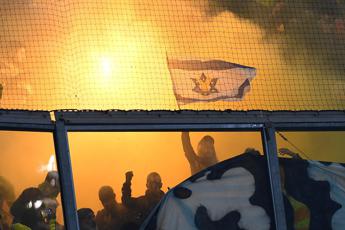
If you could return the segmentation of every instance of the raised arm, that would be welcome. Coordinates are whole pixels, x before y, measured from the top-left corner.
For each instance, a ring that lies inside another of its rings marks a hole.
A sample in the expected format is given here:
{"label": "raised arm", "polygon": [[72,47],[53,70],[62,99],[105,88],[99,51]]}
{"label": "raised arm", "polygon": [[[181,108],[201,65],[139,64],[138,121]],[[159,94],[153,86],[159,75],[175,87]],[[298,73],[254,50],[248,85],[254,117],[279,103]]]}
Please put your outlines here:
{"label": "raised arm", "polygon": [[182,132],[182,137],[181,135],[183,148],[184,149],[185,155],[187,159],[190,163],[196,161],[198,157],[195,152],[191,144],[189,133],[190,132]]}
{"label": "raised arm", "polygon": [[135,198],[132,198],[131,191],[131,183],[133,175],[133,172],[131,171],[127,172],[126,173],[126,180],[122,187],[122,198],[121,198],[123,206],[131,207],[135,205]]}

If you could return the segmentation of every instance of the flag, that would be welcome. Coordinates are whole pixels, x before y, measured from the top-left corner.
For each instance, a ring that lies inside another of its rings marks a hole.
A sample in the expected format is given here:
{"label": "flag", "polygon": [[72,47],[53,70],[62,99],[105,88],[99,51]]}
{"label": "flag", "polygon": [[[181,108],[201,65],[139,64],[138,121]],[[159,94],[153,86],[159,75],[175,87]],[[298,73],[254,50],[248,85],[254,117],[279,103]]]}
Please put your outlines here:
{"label": "flag", "polygon": [[[247,152],[243,154],[219,163],[204,170],[194,175],[168,191],[160,203],[145,222],[141,229],[146,230],[160,229],[171,230],[177,229],[192,230],[226,229],[271,230],[275,229],[273,205],[272,201],[266,161],[265,157],[254,152]],[[339,230],[344,229],[345,219],[345,164],[331,163],[307,160],[280,158],[281,187],[285,209],[287,229],[303,230],[308,229],[319,230],[330,229]]]}
{"label": "flag", "polygon": [[256,68],[241,65],[220,60],[200,61],[202,60],[172,60],[168,59],[168,66],[173,85],[174,94],[179,105],[196,102],[228,101],[239,101],[243,99],[245,95],[250,89],[250,83],[256,74]]}

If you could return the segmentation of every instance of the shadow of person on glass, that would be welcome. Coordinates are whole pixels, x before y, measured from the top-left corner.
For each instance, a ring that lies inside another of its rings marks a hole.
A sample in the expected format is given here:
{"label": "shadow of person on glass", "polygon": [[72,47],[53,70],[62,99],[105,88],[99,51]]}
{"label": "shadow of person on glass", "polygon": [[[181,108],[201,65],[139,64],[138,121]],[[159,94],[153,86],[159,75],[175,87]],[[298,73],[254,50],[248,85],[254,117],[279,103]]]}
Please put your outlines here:
{"label": "shadow of person on glass", "polygon": [[10,211],[14,218],[12,226],[12,229],[21,229],[44,230],[49,230],[51,225],[55,223],[55,219],[56,217],[54,212],[50,209],[46,207],[43,201],[44,196],[40,190],[32,187],[33,188],[28,188],[23,191],[11,207]]}
{"label": "shadow of person on glass", "polygon": [[82,230],[97,230],[97,227],[95,219],[95,215],[91,208],[82,208],[77,211],[77,212],[79,224],[79,229]]}
{"label": "shadow of person on glass", "polygon": [[124,206],[128,208],[130,215],[129,219],[133,225],[135,224],[140,226],[146,218],[163,197],[165,193],[161,190],[162,186],[162,181],[160,175],[156,172],[151,172],[147,177],[146,186],[146,190],[145,195],[138,197],[132,197],[131,183],[133,176],[133,172],[129,170],[125,175],[126,180],[122,188],[122,202]]}
{"label": "shadow of person on glass", "polygon": [[197,147],[197,151],[195,152],[191,144],[189,133],[190,132],[182,132],[182,136],[181,136],[183,148],[186,157],[190,165],[191,173],[193,175],[200,171],[213,165],[217,163],[218,163],[217,155],[215,149],[214,143],[214,139],[211,136],[207,135],[202,138],[199,142]]}
{"label": "shadow of person on glass", "polygon": [[102,186],[99,191],[99,199],[103,205],[103,209],[97,212],[96,218],[96,222],[98,229],[99,230],[108,230],[121,229],[123,224],[126,222],[127,211],[125,207],[117,202],[116,199],[116,195],[113,190],[110,186]]}

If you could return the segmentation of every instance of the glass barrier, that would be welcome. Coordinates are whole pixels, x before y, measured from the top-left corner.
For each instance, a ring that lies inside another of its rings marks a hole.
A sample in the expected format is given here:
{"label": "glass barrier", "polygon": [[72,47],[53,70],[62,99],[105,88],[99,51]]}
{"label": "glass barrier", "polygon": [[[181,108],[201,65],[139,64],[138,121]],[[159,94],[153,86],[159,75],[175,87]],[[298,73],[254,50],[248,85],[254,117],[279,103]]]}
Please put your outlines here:
{"label": "glass barrier", "polygon": [[[68,134],[77,204],[80,227],[97,226],[99,230],[106,229],[138,229],[145,219],[151,222],[149,215],[154,215],[153,209],[165,194],[165,198],[155,212],[160,212],[160,218],[175,216],[181,230],[193,219],[190,215],[182,217],[183,212],[180,208],[186,204],[197,216],[195,198],[211,212],[218,208],[212,205],[214,198],[221,209],[217,215],[226,217],[229,212],[238,212],[246,218],[237,221],[240,226],[245,227],[255,224],[254,219],[260,217],[260,221],[256,223],[265,227],[273,224],[273,218],[269,185],[266,168],[266,162],[262,154],[263,150],[260,132],[96,132],[72,132]],[[179,207],[169,208],[165,212],[163,207],[170,207],[168,203],[164,203],[175,190],[189,181],[194,181],[187,187],[194,192],[190,199],[182,199]],[[217,186],[214,185],[208,174],[216,175]],[[163,229],[176,228],[176,225],[170,225],[159,226]],[[206,189],[197,189],[201,182]],[[241,187],[240,192],[233,184]],[[156,226],[163,222],[155,221]],[[221,202],[223,200],[232,202]]]}
{"label": "glass barrier", "polygon": [[8,131],[0,131],[0,230],[19,229],[63,229],[63,217],[60,193],[60,187],[59,178],[55,161],[55,152],[54,148],[53,137],[51,133],[28,132]]}
{"label": "glass barrier", "polygon": [[277,132],[277,146],[280,157],[280,165],[283,195],[287,221],[288,229],[339,229],[343,228],[345,221],[344,217],[345,211],[343,207],[345,207],[345,156],[344,152],[345,146],[345,132]]}

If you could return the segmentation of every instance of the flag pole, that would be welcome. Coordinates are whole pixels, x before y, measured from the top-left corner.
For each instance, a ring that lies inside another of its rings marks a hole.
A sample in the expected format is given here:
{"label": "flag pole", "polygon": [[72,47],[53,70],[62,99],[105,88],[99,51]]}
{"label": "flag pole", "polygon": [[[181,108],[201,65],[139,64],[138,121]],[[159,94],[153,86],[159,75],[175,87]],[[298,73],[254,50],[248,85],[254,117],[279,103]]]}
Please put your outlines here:
{"label": "flag pole", "polygon": [[[169,66],[169,60],[167,50],[165,47],[166,59],[166,60],[170,76],[171,79],[171,74]],[[175,97],[175,98],[177,106],[179,111],[181,111],[181,108],[179,103],[176,97],[176,94]],[[173,89],[174,93],[175,94],[175,92]]]}

